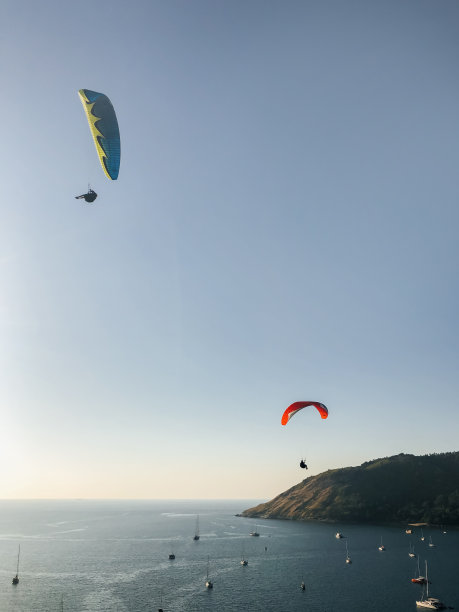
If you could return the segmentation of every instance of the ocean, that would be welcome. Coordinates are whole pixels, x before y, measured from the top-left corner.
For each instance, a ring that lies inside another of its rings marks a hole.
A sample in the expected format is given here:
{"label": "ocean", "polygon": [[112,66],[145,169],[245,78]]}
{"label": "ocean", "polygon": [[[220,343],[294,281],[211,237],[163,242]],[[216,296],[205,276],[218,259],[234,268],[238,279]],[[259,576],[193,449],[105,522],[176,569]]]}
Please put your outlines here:
{"label": "ocean", "polygon": [[[425,542],[420,541],[420,528],[407,536],[404,527],[330,524],[241,518],[234,515],[256,504],[257,500],[179,501],[90,501],[84,500],[42,501],[0,501],[0,612],[49,612],[62,610],[76,612],[156,612],[161,606],[165,612],[299,611],[320,612],[414,612],[423,587],[410,582],[417,568],[417,559],[408,556],[410,544],[421,561],[422,574],[427,559],[431,595],[441,598],[447,605],[459,609],[459,531],[424,528]],[[20,545],[19,585],[12,585]],[[212,591],[205,588],[207,570],[214,585]],[[193,540],[198,515],[200,540]],[[347,542],[352,564],[345,564]],[[245,567],[240,564],[242,555],[249,561]],[[344,539],[334,538],[337,531],[343,532]],[[382,539],[386,550],[378,551]],[[429,536],[436,547],[428,547]],[[249,535],[255,529],[260,537]],[[304,591],[299,588],[303,580],[306,587]]]}

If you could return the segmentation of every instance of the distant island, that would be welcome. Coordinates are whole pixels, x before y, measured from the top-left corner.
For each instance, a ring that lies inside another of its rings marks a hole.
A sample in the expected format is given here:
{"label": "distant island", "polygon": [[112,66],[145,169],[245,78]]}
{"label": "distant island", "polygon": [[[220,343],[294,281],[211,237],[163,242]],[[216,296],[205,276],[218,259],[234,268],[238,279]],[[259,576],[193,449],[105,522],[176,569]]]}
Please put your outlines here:
{"label": "distant island", "polygon": [[403,454],[366,462],[359,466],[331,470],[308,478],[271,500],[244,511],[240,516],[296,520],[316,520],[334,522],[349,522],[459,525],[459,452],[418,456]]}

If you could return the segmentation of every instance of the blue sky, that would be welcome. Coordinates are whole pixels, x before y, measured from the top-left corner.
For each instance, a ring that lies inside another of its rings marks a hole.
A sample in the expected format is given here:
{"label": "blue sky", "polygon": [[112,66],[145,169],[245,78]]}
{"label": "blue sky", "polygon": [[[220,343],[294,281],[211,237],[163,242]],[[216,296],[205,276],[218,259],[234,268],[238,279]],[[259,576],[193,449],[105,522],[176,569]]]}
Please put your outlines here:
{"label": "blue sky", "polygon": [[[0,232],[0,380],[2,497],[151,497],[155,498],[272,497],[305,477],[297,462],[305,455],[312,474],[402,452],[419,454],[457,450],[459,378],[458,348],[459,94],[459,6],[456,1],[307,1],[81,2],[73,4],[49,0],[39,3],[4,0],[0,12],[2,145],[0,155],[3,180]],[[109,182],[100,168],[77,92],[81,87],[107,93],[116,109],[123,142],[119,181]],[[282,428],[279,419],[286,406],[300,399],[321,401],[330,408],[328,421],[306,410]],[[74,199],[90,182],[100,196],[92,207]]]}

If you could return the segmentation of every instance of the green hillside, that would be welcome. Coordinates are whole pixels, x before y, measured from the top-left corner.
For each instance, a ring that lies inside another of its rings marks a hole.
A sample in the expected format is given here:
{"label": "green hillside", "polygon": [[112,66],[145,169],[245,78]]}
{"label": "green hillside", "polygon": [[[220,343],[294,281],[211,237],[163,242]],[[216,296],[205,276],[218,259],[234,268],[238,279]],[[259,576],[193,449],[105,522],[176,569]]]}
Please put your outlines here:
{"label": "green hillside", "polygon": [[360,522],[421,523],[459,525],[459,452],[418,456],[402,454],[396,456],[365,462],[360,466],[331,470],[308,478],[268,502],[244,511],[242,516],[299,520],[313,520]]}

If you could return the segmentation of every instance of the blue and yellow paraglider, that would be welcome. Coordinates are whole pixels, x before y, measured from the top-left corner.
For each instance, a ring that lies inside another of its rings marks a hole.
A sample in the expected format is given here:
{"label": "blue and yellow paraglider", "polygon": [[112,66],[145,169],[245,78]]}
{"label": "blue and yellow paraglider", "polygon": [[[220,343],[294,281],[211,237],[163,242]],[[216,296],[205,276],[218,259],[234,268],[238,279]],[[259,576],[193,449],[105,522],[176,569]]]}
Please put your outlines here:
{"label": "blue and yellow paraglider", "polygon": [[[80,89],[78,93],[82,102],[87,118],[98,156],[102,167],[107,177],[111,180],[115,180],[118,178],[120,162],[120,137],[118,123],[114,109],[108,97],[104,94],[87,89]],[[88,186],[88,192],[76,197],[76,199],[83,199],[88,203],[94,202],[97,197],[97,193]]]}
{"label": "blue and yellow paraglider", "polygon": [[101,165],[107,177],[112,180],[116,180],[118,177],[120,164],[120,136],[117,118],[113,106],[108,97],[104,94],[87,89],[79,89],[79,95],[85,111]]}
{"label": "blue and yellow paraglider", "polygon": [[94,142],[101,165],[107,177],[113,181],[117,180],[120,167],[121,152],[120,133],[114,107],[106,95],[87,89],[81,89],[78,93],[84,108]]}

